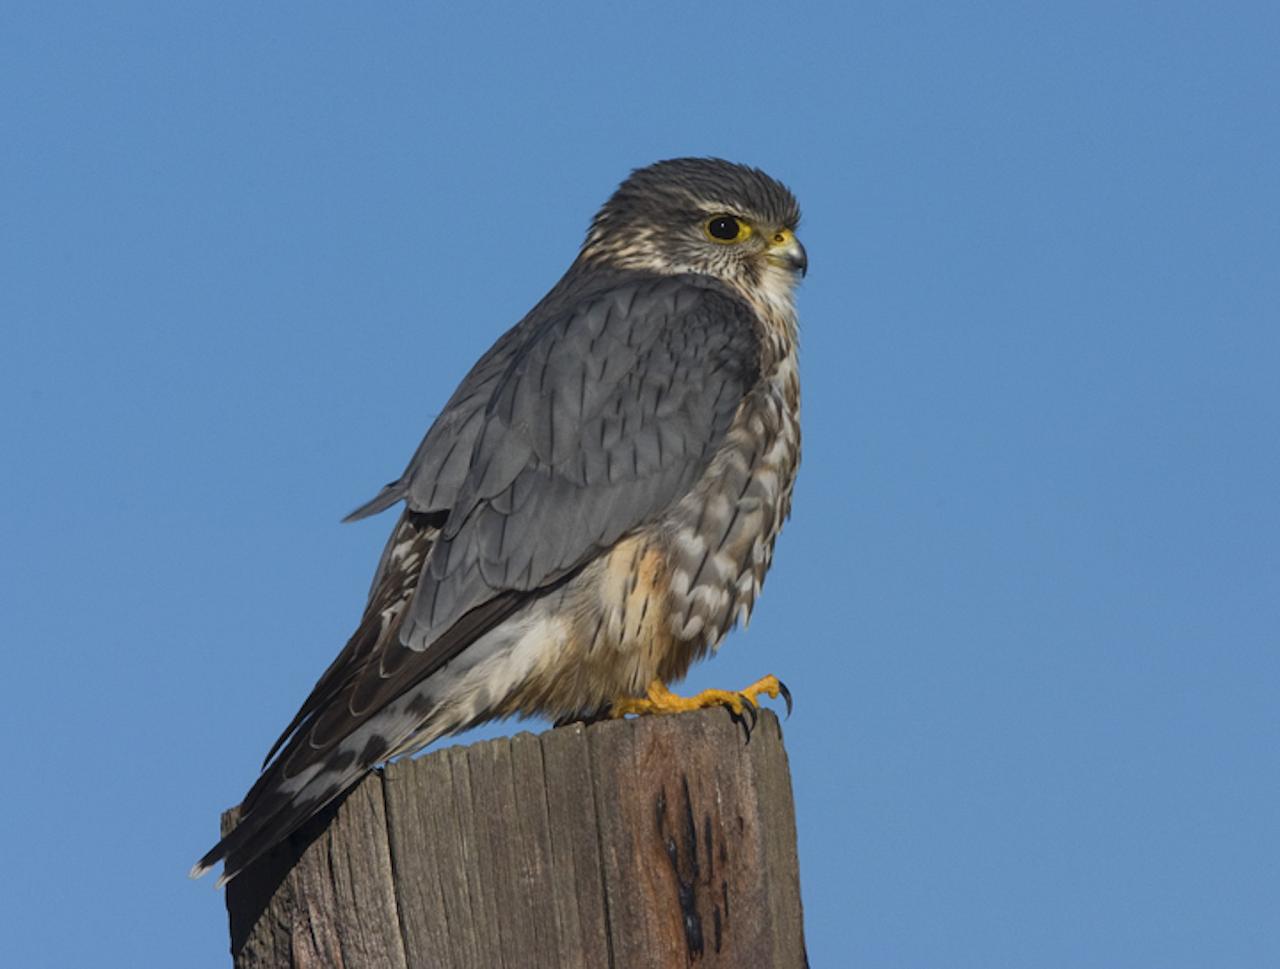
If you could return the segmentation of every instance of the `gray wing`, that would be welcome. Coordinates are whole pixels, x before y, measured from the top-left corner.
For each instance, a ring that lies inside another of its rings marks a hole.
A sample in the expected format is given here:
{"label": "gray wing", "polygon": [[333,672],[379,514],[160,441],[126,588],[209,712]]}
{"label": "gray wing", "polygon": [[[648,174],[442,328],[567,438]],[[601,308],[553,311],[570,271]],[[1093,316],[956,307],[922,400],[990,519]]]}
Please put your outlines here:
{"label": "gray wing", "polygon": [[425,650],[467,612],[504,592],[533,590],[557,581],[669,506],[692,487],[724,437],[740,401],[757,378],[759,348],[750,309],[718,284],[699,277],[645,277],[603,291],[561,312],[523,322],[478,363],[434,425],[403,478],[383,493],[401,491],[413,511],[449,510],[399,635],[401,643],[415,650]]}
{"label": "gray wing", "polygon": [[406,498],[409,506],[388,542],[361,625],[268,754],[269,763],[242,803],[242,822],[198,862],[194,874],[225,858],[228,879],[330,801],[412,735],[422,721],[395,706],[402,697],[547,585],[563,578],[628,532],[657,517],[691,488],[723,439],[741,400],[758,376],[758,345],[749,309],[714,283],[679,277],[641,277],[545,313],[541,307],[504,336],[468,375],[426,437],[403,477],[354,515],[359,518]]}

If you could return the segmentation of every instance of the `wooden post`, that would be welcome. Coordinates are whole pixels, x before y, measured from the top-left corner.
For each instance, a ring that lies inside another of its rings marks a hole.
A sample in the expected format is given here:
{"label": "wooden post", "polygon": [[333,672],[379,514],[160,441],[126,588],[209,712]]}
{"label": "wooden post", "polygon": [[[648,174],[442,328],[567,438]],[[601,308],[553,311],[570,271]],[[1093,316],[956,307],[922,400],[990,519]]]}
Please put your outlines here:
{"label": "wooden post", "polygon": [[397,762],[366,778],[349,796],[229,884],[226,897],[236,969],[284,969],[288,967],[539,969],[650,969],[755,966],[800,969],[806,965],[790,779],[778,720],[764,710],[749,742],[724,709],[686,714],[578,725],[440,750],[424,758]]}

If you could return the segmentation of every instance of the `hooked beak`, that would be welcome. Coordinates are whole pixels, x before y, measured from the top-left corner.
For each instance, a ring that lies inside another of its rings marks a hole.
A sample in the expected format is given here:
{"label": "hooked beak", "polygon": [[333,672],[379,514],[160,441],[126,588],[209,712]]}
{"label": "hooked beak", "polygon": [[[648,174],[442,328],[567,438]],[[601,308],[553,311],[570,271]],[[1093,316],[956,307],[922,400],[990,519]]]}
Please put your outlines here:
{"label": "hooked beak", "polygon": [[796,273],[803,277],[807,272],[808,263],[806,250],[790,229],[783,229],[778,231],[768,245],[767,258],[772,264]]}

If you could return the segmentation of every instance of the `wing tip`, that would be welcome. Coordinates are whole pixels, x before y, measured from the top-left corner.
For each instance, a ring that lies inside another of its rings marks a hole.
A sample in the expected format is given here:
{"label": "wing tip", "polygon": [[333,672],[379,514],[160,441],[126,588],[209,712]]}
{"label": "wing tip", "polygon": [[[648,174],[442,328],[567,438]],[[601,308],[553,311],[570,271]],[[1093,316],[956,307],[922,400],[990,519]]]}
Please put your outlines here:
{"label": "wing tip", "polygon": [[341,519],[342,523],[353,522],[382,512],[404,498],[403,481],[399,479],[386,485],[374,498],[359,506]]}

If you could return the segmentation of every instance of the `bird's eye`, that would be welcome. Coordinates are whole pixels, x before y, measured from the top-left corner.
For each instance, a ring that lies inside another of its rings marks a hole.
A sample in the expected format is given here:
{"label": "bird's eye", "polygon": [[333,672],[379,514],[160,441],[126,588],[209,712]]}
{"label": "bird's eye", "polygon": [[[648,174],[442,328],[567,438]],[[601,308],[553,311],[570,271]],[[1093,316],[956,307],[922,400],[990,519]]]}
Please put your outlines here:
{"label": "bird's eye", "polygon": [[706,222],[704,228],[707,235],[711,240],[722,243],[732,243],[744,241],[751,233],[751,229],[748,224],[731,215],[720,215],[712,218]]}

